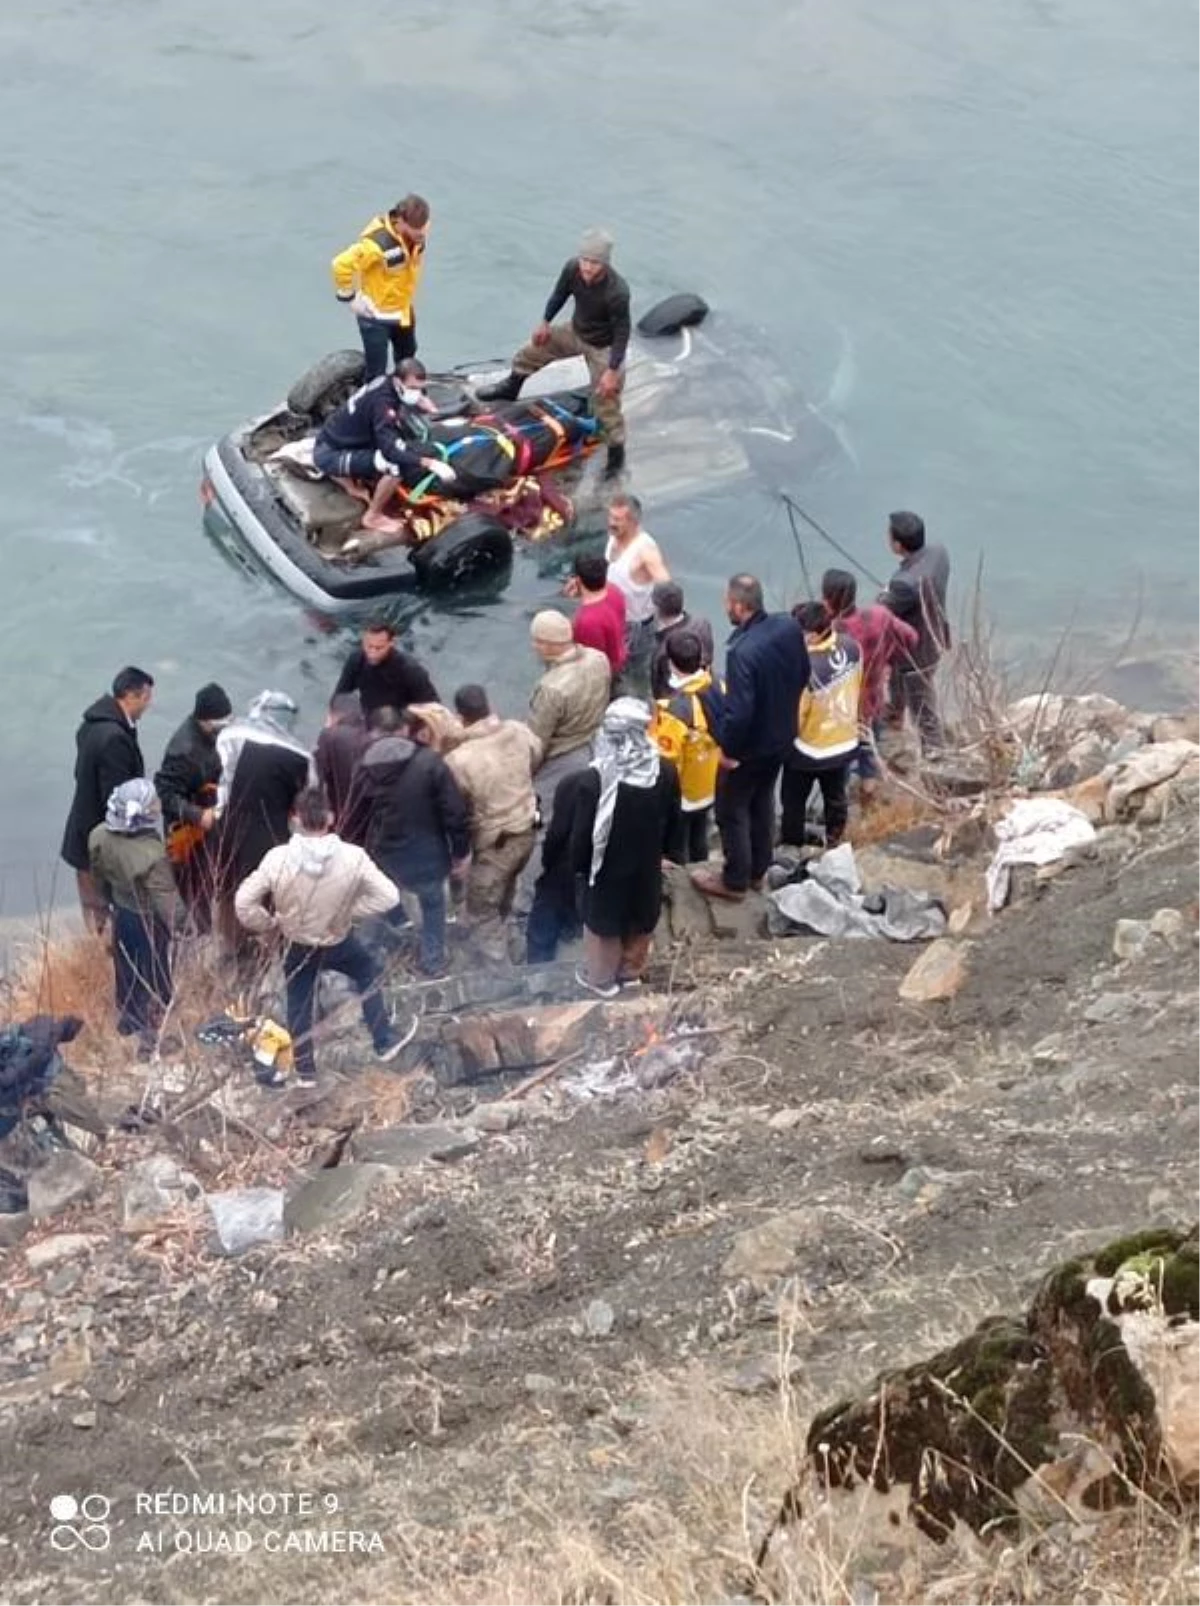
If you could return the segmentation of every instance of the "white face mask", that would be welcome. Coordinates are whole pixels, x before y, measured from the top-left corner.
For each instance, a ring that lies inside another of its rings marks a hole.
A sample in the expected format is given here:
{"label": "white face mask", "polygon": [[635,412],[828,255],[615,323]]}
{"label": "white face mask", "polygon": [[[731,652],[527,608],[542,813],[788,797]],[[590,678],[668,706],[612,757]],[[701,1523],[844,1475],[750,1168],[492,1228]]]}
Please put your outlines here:
{"label": "white face mask", "polygon": [[423,390],[412,388],[403,388],[400,393],[400,399],[407,405],[413,406],[418,404],[423,400],[424,394]]}

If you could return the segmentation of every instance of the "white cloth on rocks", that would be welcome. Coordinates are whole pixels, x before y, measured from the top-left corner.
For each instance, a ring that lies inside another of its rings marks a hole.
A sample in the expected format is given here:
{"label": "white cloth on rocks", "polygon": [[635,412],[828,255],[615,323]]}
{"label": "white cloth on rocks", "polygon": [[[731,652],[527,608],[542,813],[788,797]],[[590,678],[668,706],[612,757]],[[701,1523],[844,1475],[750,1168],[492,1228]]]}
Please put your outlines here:
{"label": "white cloth on rocks", "polygon": [[815,934],[838,938],[882,937],[895,941],[927,940],[944,934],[947,917],[942,906],[931,894],[887,887],[870,899],[864,897],[852,846],[846,842],[808,862],[806,879],[785,885],[768,894],[768,928],[773,935],[783,935],[798,927]]}
{"label": "white cloth on rocks", "polygon": [[999,845],[986,873],[988,908],[993,912],[1003,907],[1008,898],[1012,865],[1018,864],[1045,865],[1061,859],[1071,848],[1091,843],[1096,837],[1095,828],[1081,810],[1059,799],[1033,797],[1015,801],[1008,813],[993,827]]}

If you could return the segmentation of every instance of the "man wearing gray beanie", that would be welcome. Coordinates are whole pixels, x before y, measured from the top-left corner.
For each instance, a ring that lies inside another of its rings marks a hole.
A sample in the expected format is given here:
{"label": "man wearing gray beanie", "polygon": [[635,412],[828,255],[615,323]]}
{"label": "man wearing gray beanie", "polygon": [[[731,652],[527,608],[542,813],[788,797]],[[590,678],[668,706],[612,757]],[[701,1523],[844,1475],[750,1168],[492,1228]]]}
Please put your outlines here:
{"label": "man wearing gray beanie", "polygon": [[[623,470],[625,459],[625,426],[620,403],[626,352],[630,335],[630,295],[626,280],[611,267],[613,239],[606,231],[595,227],[584,232],[576,255],[565,263],[529,343],[515,354],[510,373],[499,382],[478,392],[480,400],[516,400],[524,379],[555,360],[582,355],[587,363],[592,385],[594,409],[607,445],[606,477],[613,478]],[[553,324],[553,320],[572,297],[574,305],[570,324]]]}

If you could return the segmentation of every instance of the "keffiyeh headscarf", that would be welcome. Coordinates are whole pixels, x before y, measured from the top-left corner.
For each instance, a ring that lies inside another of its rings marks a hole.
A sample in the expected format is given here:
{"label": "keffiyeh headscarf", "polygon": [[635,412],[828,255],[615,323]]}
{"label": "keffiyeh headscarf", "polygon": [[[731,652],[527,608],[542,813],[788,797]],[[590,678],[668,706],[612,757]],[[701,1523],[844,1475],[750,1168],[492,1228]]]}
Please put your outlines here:
{"label": "keffiyeh headscarf", "polygon": [[158,800],[152,783],[145,779],[134,779],[120,785],[111,792],[106,808],[105,825],[113,832],[130,835],[158,829]]}
{"label": "keffiyeh headscarf", "polygon": [[596,740],[592,765],[600,776],[600,792],[593,830],[593,848],[589,885],[594,884],[602,866],[610,837],[619,787],[622,783],[646,790],[657,783],[661,755],[647,733],[652,713],[647,704],[636,698],[622,696],[609,705]]}
{"label": "keffiyeh headscarf", "polygon": [[297,703],[285,692],[265,689],[251,701],[247,715],[237,719],[220,731],[217,740],[217,751],[221,761],[222,771],[218,789],[218,808],[222,810],[227,806],[235,772],[244,745],[248,742],[281,746],[290,751],[309,757],[308,749],[291,733],[298,711]]}

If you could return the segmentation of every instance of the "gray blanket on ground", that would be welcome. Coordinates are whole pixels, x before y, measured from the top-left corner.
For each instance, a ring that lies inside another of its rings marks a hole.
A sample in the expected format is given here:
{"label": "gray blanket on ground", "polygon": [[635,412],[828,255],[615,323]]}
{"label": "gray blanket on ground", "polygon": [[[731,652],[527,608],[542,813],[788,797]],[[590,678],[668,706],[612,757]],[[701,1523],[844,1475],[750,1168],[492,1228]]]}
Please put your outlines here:
{"label": "gray blanket on ground", "polygon": [[946,911],[932,894],[888,888],[864,898],[851,845],[844,844],[809,862],[807,879],[778,888],[767,895],[769,934],[777,936],[806,933],[830,937],[884,937],[894,941],[928,940],[942,935],[946,928]]}

